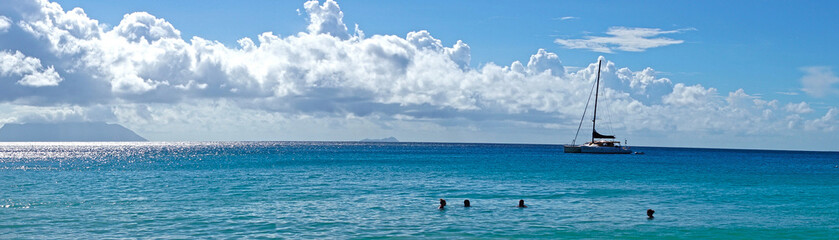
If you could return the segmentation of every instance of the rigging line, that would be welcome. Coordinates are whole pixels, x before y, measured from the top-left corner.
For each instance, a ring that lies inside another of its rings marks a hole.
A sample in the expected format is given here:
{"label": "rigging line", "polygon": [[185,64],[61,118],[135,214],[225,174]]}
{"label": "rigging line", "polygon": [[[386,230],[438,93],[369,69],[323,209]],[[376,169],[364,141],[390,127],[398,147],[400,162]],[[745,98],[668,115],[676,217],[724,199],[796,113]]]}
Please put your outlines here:
{"label": "rigging line", "polygon": [[578,137],[578,135],[585,117],[589,103],[590,103],[591,97],[594,91],[595,84],[592,84],[592,87],[585,106],[583,114],[581,117],[581,119],[577,130],[574,138],[572,142],[572,145],[576,145],[576,140]]}
{"label": "rigging line", "polygon": [[612,135],[615,135],[615,132],[612,127],[612,119],[611,110],[612,104],[608,104],[607,108],[607,112],[609,120],[608,124],[610,131]]}

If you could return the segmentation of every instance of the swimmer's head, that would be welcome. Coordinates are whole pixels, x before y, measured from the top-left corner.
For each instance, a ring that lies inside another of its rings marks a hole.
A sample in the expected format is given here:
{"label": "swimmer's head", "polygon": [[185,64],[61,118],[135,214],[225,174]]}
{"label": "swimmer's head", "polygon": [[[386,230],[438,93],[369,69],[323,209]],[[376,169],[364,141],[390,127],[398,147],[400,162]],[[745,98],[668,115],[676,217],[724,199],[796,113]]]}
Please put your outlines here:
{"label": "swimmer's head", "polygon": [[647,212],[647,214],[649,218],[653,218],[653,213],[654,215],[655,211],[651,209],[648,209]]}
{"label": "swimmer's head", "polygon": [[469,200],[467,199],[465,200],[464,201],[464,207],[470,207],[471,205]]}

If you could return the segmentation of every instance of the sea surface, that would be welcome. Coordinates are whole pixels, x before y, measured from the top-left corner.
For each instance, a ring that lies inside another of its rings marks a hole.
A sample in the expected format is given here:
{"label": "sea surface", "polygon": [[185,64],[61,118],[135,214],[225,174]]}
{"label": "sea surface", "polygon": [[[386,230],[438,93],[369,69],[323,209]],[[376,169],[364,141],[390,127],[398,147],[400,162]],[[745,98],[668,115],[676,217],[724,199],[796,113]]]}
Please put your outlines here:
{"label": "sea surface", "polygon": [[[313,239],[382,238],[486,239],[490,238],[637,239],[663,238],[682,239],[839,239],[839,153],[636,147],[645,155],[604,155],[564,154],[561,145],[311,142],[230,142],[162,143],[0,143],[0,239],[207,238],[266,238]],[[437,209],[439,198],[447,199],[448,205],[444,210]],[[655,209],[655,219],[646,219],[646,209]],[[521,198],[529,208],[515,207]],[[464,199],[469,199],[473,207],[463,208]]]}

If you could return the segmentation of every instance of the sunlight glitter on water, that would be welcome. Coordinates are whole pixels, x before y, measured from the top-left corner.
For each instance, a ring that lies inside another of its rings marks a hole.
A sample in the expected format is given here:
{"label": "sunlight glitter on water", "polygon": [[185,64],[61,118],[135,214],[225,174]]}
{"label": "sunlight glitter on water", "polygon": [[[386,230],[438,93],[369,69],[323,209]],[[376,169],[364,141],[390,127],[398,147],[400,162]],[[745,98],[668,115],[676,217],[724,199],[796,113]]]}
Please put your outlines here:
{"label": "sunlight glitter on water", "polygon": [[[70,235],[82,238],[131,238],[136,237],[195,238],[257,237],[292,238],[339,238],[392,237],[415,238],[625,238],[679,237],[694,238],[748,238],[827,237],[839,232],[839,203],[829,200],[839,198],[839,172],[833,168],[838,153],[787,152],[648,148],[642,156],[563,155],[561,145],[534,145],[407,143],[383,144],[359,143],[253,142],[145,143],[0,143],[0,181],[6,185],[0,192],[0,235],[12,238],[51,238]],[[438,198],[449,199],[450,206],[441,212],[436,208]],[[656,209],[656,220],[647,221],[644,211],[649,208]],[[528,209],[515,208],[518,199],[526,199]],[[464,199],[471,199],[471,208],[459,206]]]}

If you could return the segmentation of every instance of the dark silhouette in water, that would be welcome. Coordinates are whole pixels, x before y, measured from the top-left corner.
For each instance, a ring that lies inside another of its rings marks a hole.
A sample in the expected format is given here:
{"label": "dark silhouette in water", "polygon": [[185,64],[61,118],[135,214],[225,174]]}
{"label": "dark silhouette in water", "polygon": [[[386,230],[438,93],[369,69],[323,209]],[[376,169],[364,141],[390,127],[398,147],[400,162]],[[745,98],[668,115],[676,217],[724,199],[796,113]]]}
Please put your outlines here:
{"label": "dark silhouette in water", "polygon": [[438,209],[444,209],[444,208],[446,205],[446,201],[444,199],[440,199],[440,205]]}
{"label": "dark silhouette in water", "polygon": [[647,212],[648,219],[652,219],[654,218],[653,213],[654,215],[655,211],[651,209],[648,209]]}
{"label": "dark silhouette in water", "polygon": [[465,200],[464,201],[464,207],[471,207],[470,201],[467,199]]}
{"label": "dark silhouette in water", "polygon": [[520,208],[524,208],[528,207],[524,204],[524,200],[520,200],[518,206],[516,206]]}

